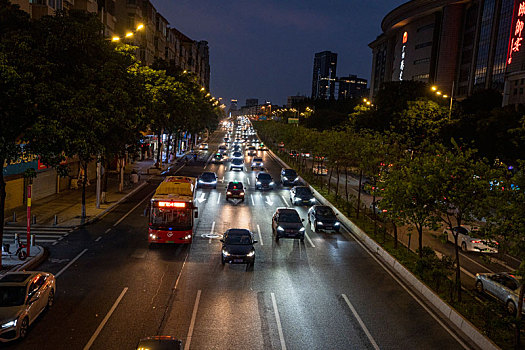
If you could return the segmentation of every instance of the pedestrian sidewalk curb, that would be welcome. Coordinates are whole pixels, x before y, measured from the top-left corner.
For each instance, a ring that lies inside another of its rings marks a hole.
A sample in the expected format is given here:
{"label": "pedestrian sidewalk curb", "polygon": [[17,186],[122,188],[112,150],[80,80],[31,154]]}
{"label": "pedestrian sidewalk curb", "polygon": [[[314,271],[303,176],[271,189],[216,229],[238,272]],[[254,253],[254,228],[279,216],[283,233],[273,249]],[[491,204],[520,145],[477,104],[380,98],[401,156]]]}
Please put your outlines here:
{"label": "pedestrian sidewalk curb", "polygon": [[12,272],[23,271],[32,270],[38,266],[44,261],[46,260],[49,254],[46,248],[39,246],[38,247],[40,248],[40,252],[35,256],[30,258],[29,260],[24,263],[20,265],[16,265],[11,268],[6,272]]}
{"label": "pedestrian sidewalk curb", "polygon": [[147,181],[143,181],[140,185],[135,188],[130,192],[116,202],[112,204],[102,212],[91,218],[84,223],[76,226],[73,226],[76,228],[86,226],[98,220],[125,200],[135,193],[147,184]]}
{"label": "pedestrian sidewalk curb", "polygon": [[[370,253],[375,256],[380,257],[382,262],[387,265],[393,270],[397,272],[397,276],[401,278],[405,283],[409,287],[421,295],[441,313],[444,318],[449,320],[454,325],[475,344],[483,349],[492,350],[500,349],[494,342],[484,335],[472,324],[422,282],[385,250],[334,206],[316,190],[312,186],[308,185],[314,194],[322,204],[330,206],[338,216],[346,227],[360,242],[366,246]],[[291,168],[269,149],[269,154],[285,168]]]}

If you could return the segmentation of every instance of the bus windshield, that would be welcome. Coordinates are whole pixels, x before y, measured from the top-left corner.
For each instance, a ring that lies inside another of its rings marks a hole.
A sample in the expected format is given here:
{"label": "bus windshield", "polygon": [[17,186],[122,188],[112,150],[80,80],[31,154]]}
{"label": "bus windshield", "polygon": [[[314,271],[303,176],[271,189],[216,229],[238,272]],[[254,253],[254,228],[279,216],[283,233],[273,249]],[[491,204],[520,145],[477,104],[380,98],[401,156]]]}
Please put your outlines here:
{"label": "bus windshield", "polygon": [[192,226],[192,209],[184,209],[164,208],[152,207],[151,211],[150,220],[150,225],[158,229],[171,227],[175,229],[182,230],[191,230]]}

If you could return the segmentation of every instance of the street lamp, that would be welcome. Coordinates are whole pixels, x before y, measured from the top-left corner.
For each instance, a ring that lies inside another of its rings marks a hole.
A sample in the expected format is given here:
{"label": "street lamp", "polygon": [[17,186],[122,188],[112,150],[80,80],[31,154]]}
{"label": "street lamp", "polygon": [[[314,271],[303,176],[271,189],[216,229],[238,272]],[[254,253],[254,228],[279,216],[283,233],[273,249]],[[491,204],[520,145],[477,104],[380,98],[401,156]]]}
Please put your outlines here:
{"label": "street lamp", "polygon": [[[448,118],[450,121],[451,117],[452,108],[453,102],[454,86],[454,82],[453,80],[452,85],[450,100]],[[441,96],[444,98],[448,98],[449,96],[445,94],[441,94],[443,93],[437,89],[439,88],[437,86],[433,86],[432,85],[431,90],[437,93],[435,94]]]}

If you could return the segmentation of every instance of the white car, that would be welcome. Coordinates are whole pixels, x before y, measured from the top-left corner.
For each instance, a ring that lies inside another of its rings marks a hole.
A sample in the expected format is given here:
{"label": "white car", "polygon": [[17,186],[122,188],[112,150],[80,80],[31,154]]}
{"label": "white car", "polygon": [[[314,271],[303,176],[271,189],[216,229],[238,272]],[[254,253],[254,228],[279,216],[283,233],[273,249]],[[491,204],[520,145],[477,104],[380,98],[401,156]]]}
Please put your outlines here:
{"label": "white car", "polygon": [[208,143],[203,143],[200,145],[200,149],[203,150],[208,150]]}
{"label": "white car", "polygon": [[[509,273],[478,273],[476,276],[476,290],[481,293],[486,292],[490,294],[501,301],[506,304],[507,312],[511,315],[516,315],[518,303],[519,291],[521,287],[521,281],[515,276]],[[522,308],[522,313],[525,313],[525,302]]]}
{"label": "white car", "polygon": [[26,337],[29,327],[38,317],[43,311],[51,307],[54,303],[54,298],[56,290],[55,278],[51,273],[31,271],[24,272],[7,272],[0,280],[0,342],[6,342]]}
{"label": "white car", "polygon": [[263,169],[263,164],[264,166],[263,159],[261,158],[253,158],[251,165],[251,168],[252,170],[256,168]]}
{"label": "white car", "polygon": [[454,243],[455,241],[453,232],[457,232],[458,236],[458,246],[464,251],[470,251],[484,253],[498,253],[498,247],[499,243],[497,241],[490,239],[481,237],[479,232],[479,228],[466,225],[453,227],[452,228],[448,227],[444,229],[443,234],[446,235],[447,241]]}

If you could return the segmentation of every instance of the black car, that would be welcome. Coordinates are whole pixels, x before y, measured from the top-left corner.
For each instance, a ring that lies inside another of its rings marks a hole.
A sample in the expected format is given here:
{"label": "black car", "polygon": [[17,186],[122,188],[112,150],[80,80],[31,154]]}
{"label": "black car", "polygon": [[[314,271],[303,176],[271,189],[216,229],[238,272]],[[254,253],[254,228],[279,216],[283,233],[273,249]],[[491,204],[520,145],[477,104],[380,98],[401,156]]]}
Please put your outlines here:
{"label": "black car", "polygon": [[221,153],[217,152],[212,158],[212,162],[215,163],[222,163],[223,161],[223,155]]}
{"label": "black car", "polygon": [[241,199],[242,202],[244,202],[245,195],[243,183],[242,182],[232,181],[233,182],[229,182],[226,192],[226,200],[228,200],[231,198]]}
{"label": "black car", "polygon": [[310,225],[313,225],[314,232],[318,232],[321,230],[331,230],[339,233],[340,227],[340,223],[337,219],[336,215],[333,211],[329,206],[319,205],[314,205],[309,209],[308,214],[308,221]]}
{"label": "black car", "polygon": [[278,208],[274,214],[272,218],[272,232],[275,236],[276,243],[281,238],[295,238],[300,239],[303,243],[305,236],[305,229],[302,223],[305,219],[301,219],[298,213],[295,209],[291,208]]}
{"label": "black car", "polygon": [[182,350],[183,348],[182,341],[170,336],[152,336],[140,340],[136,348],[138,350],[148,349],[151,350]]}
{"label": "black car", "polygon": [[257,174],[256,179],[256,183],[255,188],[258,189],[262,190],[273,189],[275,184],[270,174],[263,172],[261,172]]}
{"label": "black car", "polygon": [[216,189],[217,187],[217,175],[213,172],[204,172],[198,177],[197,187],[200,188],[210,187]]}
{"label": "black car", "polygon": [[247,264],[253,267],[255,260],[255,253],[254,244],[258,242],[253,239],[253,235],[248,229],[230,229],[225,232],[222,240],[221,238],[222,246],[221,261],[223,266],[226,262],[231,263],[236,263]]}
{"label": "black car", "polygon": [[297,184],[299,180],[298,175],[295,170],[291,169],[284,169],[284,167],[281,171],[281,182],[284,186]]}
{"label": "black car", "polygon": [[312,192],[308,186],[294,186],[290,191],[290,200],[293,205],[307,205],[309,206],[315,204],[316,200]]}

